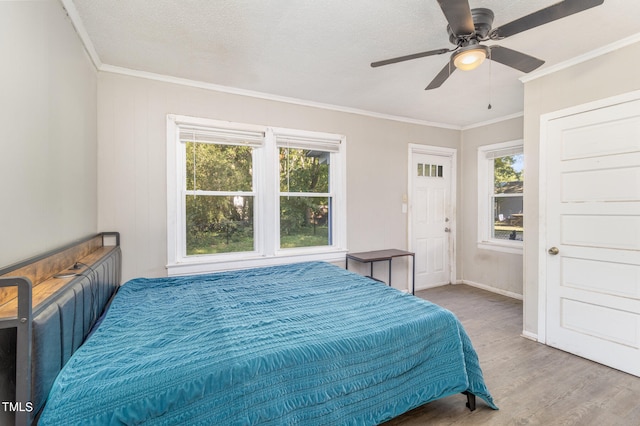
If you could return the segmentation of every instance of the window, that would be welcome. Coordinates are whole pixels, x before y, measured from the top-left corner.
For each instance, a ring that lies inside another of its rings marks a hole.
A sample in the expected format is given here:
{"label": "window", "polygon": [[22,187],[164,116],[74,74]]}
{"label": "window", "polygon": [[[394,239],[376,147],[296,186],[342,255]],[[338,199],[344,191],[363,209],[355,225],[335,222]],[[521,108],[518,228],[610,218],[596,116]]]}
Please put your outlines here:
{"label": "window", "polygon": [[330,156],[328,152],[300,149],[288,147],[279,147],[280,165],[280,248],[286,248],[312,246],[325,246],[331,244],[331,228],[329,219],[331,212],[332,197],[329,191],[329,178]]}
{"label": "window", "polygon": [[443,165],[435,165],[422,163],[418,163],[417,166],[418,167],[417,172],[418,177],[434,177],[443,178]]}
{"label": "window", "polygon": [[214,142],[200,142],[187,136],[184,141],[186,153],[185,170],[186,188],[183,193],[186,225],[186,252],[187,256],[231,252],[254,251],[254,202],[255,196],[253,178],[253,147],[249,146],[223,144]]}
{"label": "window", "polygon": [[480,147],[478,153],[478,239],[480,247],[504,251],[521,253],[524,236],[523,218],[524,170],[524,159],[522,141],[514,141]]}
{"label": "window", "polygon": [[249,125],[170,115],[167,121],[168,147],[168,268],[170,274],[193,273],[283,263],[295,260],[343,260],[346,244],[346,205],[344,160],[345,138],[338,135]]}

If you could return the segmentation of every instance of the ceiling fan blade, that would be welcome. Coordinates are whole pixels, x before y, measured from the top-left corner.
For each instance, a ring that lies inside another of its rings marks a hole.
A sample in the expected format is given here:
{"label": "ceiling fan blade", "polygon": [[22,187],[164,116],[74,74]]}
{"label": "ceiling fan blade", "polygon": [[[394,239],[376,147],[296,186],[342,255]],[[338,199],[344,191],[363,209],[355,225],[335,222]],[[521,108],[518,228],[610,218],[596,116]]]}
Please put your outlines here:
{"label": "ceiling fan blade", "polygon": [[539,59],[511,49],[500,46],[490,46],[490,54],[489,58],[494,61],[498,62],[521,71],[527,73],[532,71],[543,65],[545,61]]}
{"label": "ceiling fan blade", "polygon": [[424,90],[429,90],[439,88],[448,78],[455,70],[457,68],[449,61],[445,66],[436,76],[429,84]]}
{"label": "ceiling fan blade", "polygon": [[459,36],[474,34],[475,30],[474,24],[469,5],[468,0],[437,0],[445,16],[454,35]]}
{"label": "ceiling fan blade", "polygon": [[371,67],[377,67],[395,63],[410,60],[424,57],[428,56],[437,55],[449,52],[451,51],[448,49],[439,49],[413,54],[384,60],[371,63]]}
{"label": "ceiling fan blade", "polygon": [[603,4],[604,0],[565,0],[513,21],[492,30],[490,36],[491,39],[502,39],[530,29],[571,15],[588,9]]}

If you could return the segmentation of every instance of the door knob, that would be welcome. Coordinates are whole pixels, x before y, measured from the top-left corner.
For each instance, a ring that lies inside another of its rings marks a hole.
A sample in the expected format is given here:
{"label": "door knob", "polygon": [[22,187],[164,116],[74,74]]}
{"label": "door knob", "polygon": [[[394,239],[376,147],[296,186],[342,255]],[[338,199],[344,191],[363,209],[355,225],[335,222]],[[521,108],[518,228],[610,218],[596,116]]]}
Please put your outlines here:
{"label": "door knob", "polygon": [[446,227],[445,227],[444,231],[446,232],[450,232],[450,228]]}
{"label": "door knob", "polygon": [[548,253],[551,255],[557,255],[559,253],[559,249],[555,246],[548,249]]}

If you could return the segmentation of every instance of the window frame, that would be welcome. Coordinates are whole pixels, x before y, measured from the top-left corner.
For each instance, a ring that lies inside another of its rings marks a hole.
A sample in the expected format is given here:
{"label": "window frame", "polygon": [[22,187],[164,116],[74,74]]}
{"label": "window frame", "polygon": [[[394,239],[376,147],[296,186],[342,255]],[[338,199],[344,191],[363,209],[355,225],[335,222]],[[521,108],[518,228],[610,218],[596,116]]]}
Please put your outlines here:
{"label": "window frame", "polygon": [[[333,262],[345,260],[346,246],[346,137],[334,134],[229,122],[181,115],[169,114],[167,120],[167,267],[169,276],[274,265],[296,262],[318,260]],[[183,192],[186,191],[184,171],[186,158],[180,136],[180,130],[190,126],[223,131],[256,132],[265,134],[261,144],[253,149],[254,237],[254,251],[186,256],[186,218]],[[333,199],[331,223],[333,236],[331,245],[280,249],[280,184],[278,146],[277,141],[280,136],[304,140],[319,150],[331,148],[330,189]]]}
{"label": "window frame", "polygon": [[[497,239],[492,237],[494,200],[494,155],[498,154],[502,151],[509,152],[519,151],[518,154],[524,154],[524,150],[523,139],[487,145],[478,147],[478,166],[477,170],[478,192],[478,229],[477,244],[478,248],[516,254],[523,254],[524,241],[518,240],[507,240]],[[521,195],[524,200],[524,189]],[[510,154],[505,152],[505,156]]]}

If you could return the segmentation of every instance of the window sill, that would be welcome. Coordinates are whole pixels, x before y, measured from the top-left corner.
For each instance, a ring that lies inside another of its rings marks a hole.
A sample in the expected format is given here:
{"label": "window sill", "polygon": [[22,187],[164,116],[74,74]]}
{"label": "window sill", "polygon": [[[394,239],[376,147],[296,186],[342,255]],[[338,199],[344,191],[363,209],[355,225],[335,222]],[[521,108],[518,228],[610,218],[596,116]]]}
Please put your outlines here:
{"label": "window sill", "polygon": [[195,274],[200,274],[224,271],[260,267],[273,266],[285,264],[312,261],[341,262],[345,260],[347,249],[333,249],[329,251],[318,251],[312,252],[307,250],[284,252],[280,252],[274,256],[265,256],[253,253],[247,254],[241,257],[227,257],[223,259],[199,258],[190,259],[183,262],[167,264],[168,276],[173,276]]}
{"label": "window sill", "polygon": [[480,249],[489,250],[506,253],[516,254],[523,255],[523,242],[515,243],[502,242],[486,241],[480,241],[477,246]]}

